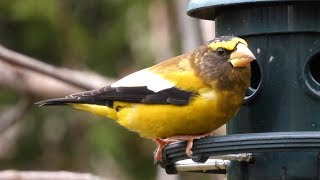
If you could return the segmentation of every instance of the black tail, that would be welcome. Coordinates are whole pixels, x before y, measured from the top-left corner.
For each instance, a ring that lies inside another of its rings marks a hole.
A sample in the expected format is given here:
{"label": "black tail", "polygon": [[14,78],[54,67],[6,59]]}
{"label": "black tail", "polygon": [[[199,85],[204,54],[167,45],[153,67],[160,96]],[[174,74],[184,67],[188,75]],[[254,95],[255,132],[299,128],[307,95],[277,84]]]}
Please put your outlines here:
{"label": "black tail", "polygon": [[93,98],[88,97],[86,98],[71,98],[68,97],[64,98],[59,98],[46,100],[34,103],[37,105],[42,106],[52,106],[76,104],[90,104],[105,105],[107,104],[105,100],[104,101]]}
{"label": "black tail", "polygon": [[48,106],[61,105],[80,104],[91,104],[104,105],[108,104],[106,99],[101,98],[98,96],[97,95],[98,90],[91,90],[93,91],[88,91],[74,94],[66,96],[65,98],[58,98],[46,100],[35,103],[36,104],[40,106]]}
{"label": "black tail", "polygon": [[70,99],[66,97],[67,98],[59,98],[46,100],[34,103],[37,105],[42,106],[47,106],[62,105],[68,105],[72,103],[80,103],[82,102],[75,100],[77,99]]}

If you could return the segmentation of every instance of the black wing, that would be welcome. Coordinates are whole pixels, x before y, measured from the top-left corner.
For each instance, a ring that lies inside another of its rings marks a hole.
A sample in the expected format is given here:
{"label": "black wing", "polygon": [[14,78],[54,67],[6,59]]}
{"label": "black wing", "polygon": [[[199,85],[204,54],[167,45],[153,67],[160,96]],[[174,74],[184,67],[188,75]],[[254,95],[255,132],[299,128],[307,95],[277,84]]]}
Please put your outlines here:
{"label": "black wing", "polygon": [[146,86],[136,87],[115,87],[107,86],[100,89],[70,95],[63,98],[54,99],[43,101],[36,103],[41,106],[48,105],[65,105],[71,103],[106,105],[113,108],[113,102],[115,101],[130,102],[134,103],[155,104],[163,104],[184,105],[188,104],[188,103],[191,98],[195,93],[190,91],[185,91],[174,87],[157,92],[149,90]]}

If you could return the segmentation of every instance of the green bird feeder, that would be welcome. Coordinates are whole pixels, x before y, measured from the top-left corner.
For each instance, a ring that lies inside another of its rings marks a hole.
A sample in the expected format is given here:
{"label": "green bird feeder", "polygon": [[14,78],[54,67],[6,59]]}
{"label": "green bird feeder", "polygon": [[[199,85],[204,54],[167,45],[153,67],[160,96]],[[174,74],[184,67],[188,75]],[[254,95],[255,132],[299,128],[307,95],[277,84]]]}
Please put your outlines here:
{"label": "green bird feeder", "polygon": [[[191,17],[215,21],[216,36],[231,35],[238,36],[247,40],[249,47],[258,59],[252,64],[252,71],[251,86],[248,90],[244,103],[237,115],[227,125],[227,136],[205,138],[195,141],[193,162],[205,162],[210,156],[222,156],[241,153],[250,154],[250,160],[237,161],[233,159],[220,170],[204,172],[211,173],[226,173],[229,180],[277,180],[320,179],[320,36],[320,0],[195,0],[190,0],[187,12]],[[177,172],[176,162],[186,158],[184,152],[185,142],[170,145],[164,149],[164,161],[162,165],[170,173]]]}

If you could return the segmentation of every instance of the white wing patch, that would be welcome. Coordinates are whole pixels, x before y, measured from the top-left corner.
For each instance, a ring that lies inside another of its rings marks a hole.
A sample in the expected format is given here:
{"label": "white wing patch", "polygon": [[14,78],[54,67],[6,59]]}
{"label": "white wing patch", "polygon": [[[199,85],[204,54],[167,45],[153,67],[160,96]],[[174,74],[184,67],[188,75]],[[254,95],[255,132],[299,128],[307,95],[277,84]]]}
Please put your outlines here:
{"label": "white wing patch", "polygon": [[144,69],[131,74],[123,78],[112,84],[111,83],[111,87],[138,87],[145,86],[150,90],[156,92],[158,92],[162,90],[167,89],[174,87],[174,84],[171,82],[165,79],[164,79],[160,76],[149,71],[148,68],[146,69]]}
{"label": "white wing patch", "polygon": [[217,96],[215,92],[213,91],[203,91],[201,92],[200,93],[200,94],[203,99],[211,101],[217,98]]}

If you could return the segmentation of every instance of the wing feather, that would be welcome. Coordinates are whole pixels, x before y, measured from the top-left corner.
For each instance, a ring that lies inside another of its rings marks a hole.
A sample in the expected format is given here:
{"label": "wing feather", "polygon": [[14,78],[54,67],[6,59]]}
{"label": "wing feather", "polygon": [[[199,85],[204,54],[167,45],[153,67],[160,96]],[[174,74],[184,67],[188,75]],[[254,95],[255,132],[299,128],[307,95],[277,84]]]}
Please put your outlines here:
{"label": "wing feather", "polygon": [[[53,99],[36,103],[40,105],[57,105],[77,103],[88,104],[106,105],[113,108],[113,101],[152,104],[163,104],[184,105],[188,104],[192,96],[198,93],[195,88],[188,88],[190,85],[192,86],[200,83],[192,83],[200,81],[197,78],[193,77],[193,73],[187,60],[187,55],[183,56],[179,56],[163,62],[152,67],[138,71],[127,76],[108,86],[99,89],[70,95],[65,97],[66,98]],[[188,82],[183,82],[187,88],[182,90],[182,86],[177,87],[176,85],[181,84],[182,77],[186,77],[186,72],[190,72],[187,77],[192,81]],[[178,77],[177,74],[181,74]],[[171,77],[168,75],[174,75]]]}
{"label": "wing feather", "polygon": [[173,83],[168,80],[164,79],[160,76],[154,73],[152,73],[148,68],[136,72],[129,75],[119,80],[110,86],[114,88],[119,87],[148,87],[146,88],[152,91],[157,92],[158,92],[162,90],[174,87],[174,83]]}
{"label": "wing feather", "polygon": [[108,86],[97,90],[88,91],[67,96],[64,98],[53,99],[44,101],[37,103],[42,106],[45,105],[59,105],[77,103],[85,104],[89,104],[106,105],[113,108],[113,102],[116,101],[136,103],[151,104],[163,104],[184,105],[188,104],[191,98],[195,93],[193,92],[181,90],[174,87],[157,92],[150,91],[146,86],[138,87],[115,87]]}

